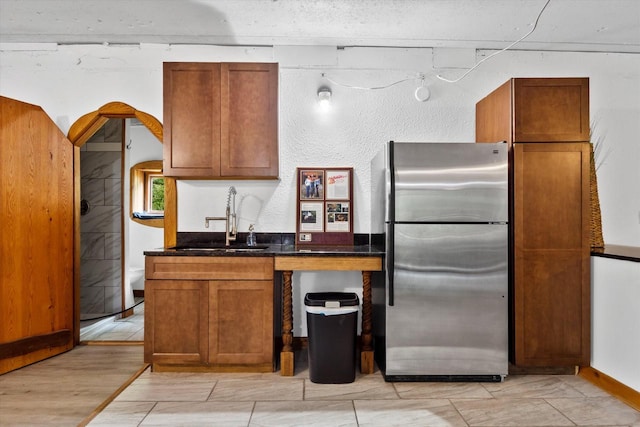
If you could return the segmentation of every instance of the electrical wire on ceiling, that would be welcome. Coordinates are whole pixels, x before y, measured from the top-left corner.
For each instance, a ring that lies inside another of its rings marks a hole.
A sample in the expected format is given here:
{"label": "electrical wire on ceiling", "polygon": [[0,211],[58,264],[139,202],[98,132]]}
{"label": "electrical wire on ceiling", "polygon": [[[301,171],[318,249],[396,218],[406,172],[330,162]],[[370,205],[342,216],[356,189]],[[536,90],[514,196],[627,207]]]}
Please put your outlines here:
{"label": "electrical wire on ceiling", "polygon": [[502,49],[484,58],[458,78],[453,80],[447,79],[438,74],[435,76],[439,79],[448,83],[455,83],[461,80],[474,70],[480,65],[487,60],[511,48],[522,41],[528,37],[534,32],[537,27],[539,21],[544,11],[549,4],[551,0],[547,0],[545,4],[540,11],[534,23],[533,27],[530,31],[520,38]]}
{"label": "electrical wire on ceiling", "polygon": [[[435,76],[440,80],[449,83],[455,83],[460,81],[473,71],[484,62],[493,57],[510,49],[517,44],[521,42],[531,35],[536,29],[543,13],[552,0],[547,0],[535,19],[534,24],[531,30],[521,37],[504,48],[484,58],[471,68],[466,71],[463,75],[456,79],[448,79],[438,74]],[[418,80],[422,80],[422,86],[424,86],[425,75],[422,73],[418,73],[417,77],[411,77],[399,80],[383,86],[367,87],[343,84],[332,79],[327,76],[326,73],[322,73],[322,77],[331,83],[345,88],[363,90],[377,90],[386,89],[396,85],[407,81]],[[418,98],[418,95],[416,95],[417,100],[423,100]]]}
{"label": "electrical wire on ceiling", "polygon": [[335,85],[351,89],[366,90],[379,90],[388,88],[407,81],[418,80],[424,80],[424,74],[417,74],[419,76],[406,78],[383,86],[370,87],[356,86],[344,84],[338,82],[328,77],[326,73],[322,73],[322,77],[331,83],[335,84]]}
{"label": "electrical wire on ceiling", "polygon": [[415,90],[414,95],[417,101],[422,102],[427,101],[430,97],[430,91],[426,85],[425,87],[425,77],[424,73],[418,73],[416,77],[411,77],[407,78],[391,83],[387,85],[372,87],[368,87],[348,85],[340,83],[326,76],[323,72],[321,76],[331,83],[343,87],[352,89],[367,90],[379,90],[388,88],[404,82],[409,81],[419,80],[422,84]]}

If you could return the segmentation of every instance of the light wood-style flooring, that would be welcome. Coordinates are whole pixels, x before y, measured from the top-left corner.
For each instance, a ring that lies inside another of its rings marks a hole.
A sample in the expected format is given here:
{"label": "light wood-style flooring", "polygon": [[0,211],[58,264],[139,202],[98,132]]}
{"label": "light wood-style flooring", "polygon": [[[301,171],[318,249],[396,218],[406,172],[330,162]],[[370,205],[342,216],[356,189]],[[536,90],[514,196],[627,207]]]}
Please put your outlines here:
{"label": "light wood-style flooring", "polygon": [[119,388],[135,377],[143,367],[143,345],[114,346],[110,345],[81,345],[68,352],[5,374],[0,376],[0,426],[78,426],[104,403],[110,399]]}

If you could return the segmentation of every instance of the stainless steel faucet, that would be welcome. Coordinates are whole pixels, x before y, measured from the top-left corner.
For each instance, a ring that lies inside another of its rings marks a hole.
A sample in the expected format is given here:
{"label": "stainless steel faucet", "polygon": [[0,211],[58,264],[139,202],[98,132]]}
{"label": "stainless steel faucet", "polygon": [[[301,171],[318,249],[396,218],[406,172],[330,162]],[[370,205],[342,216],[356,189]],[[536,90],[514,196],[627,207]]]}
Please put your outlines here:
{"label": "stainless steel faucet", "polygon": [[[226,215],[225,217],[205,217],[205,227],[209,229],[209,221],[219,220],[221,221],[225,221],[225,245],[230,247],[230,242],[236,240],[237,234],[237,226],[235,206],[235,197],[237,192],[234,186],[231,186],[229,189],[227,198]],[[233,196],[233,204],[230,203]]]}

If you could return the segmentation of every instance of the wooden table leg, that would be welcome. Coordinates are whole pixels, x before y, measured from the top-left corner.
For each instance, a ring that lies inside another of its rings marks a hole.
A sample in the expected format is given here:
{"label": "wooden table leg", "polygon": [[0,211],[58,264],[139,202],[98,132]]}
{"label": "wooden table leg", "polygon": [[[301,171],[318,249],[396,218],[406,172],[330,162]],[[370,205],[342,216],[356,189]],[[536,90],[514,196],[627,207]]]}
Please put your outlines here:
{"label": "wooden table leg", "polygon": [[292,345],[293,341],[293,336],[292,332],[293,326],[292,303],[292,271],[283,271],[283,315],[282,334],[283,348],[280,355],[281,371],[281,376],[294,376],[294,353]]}
{"label": "wooden table leg", "polygon": [[361,345],[361,373],[366,374],[370,374],[374,372],[374,353],[372,345],[372,310],[371,287],[371,271],[362,271],[363,285],[362,318]]}

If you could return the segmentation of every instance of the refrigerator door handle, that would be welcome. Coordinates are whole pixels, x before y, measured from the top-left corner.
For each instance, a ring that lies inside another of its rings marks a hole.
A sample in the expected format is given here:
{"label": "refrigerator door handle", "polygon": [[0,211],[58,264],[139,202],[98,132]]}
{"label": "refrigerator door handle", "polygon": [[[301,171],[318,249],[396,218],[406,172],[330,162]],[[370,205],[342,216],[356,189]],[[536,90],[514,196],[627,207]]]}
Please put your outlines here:
{"label": "refrigerator door handle", "polygon": [[389,152],[388,151],[389,164],[388,171],[389,175],[388,179],[389,185],[388,191],[389,199],[389,210],[388,214],[389,224],[388,230],[389,234],[389,239],[386,244],[388,265],[387,263],[388,285],[388,306],[394,306],[394,246],[395,238],[394,234],[395,212],[395,177],[394,142],[390,141],[388,146]]}
{"label": "refrigerator door handle", "polygon": [[387,277],[388,291],[388,306],[394,306],[394,241],[395,243],[394,234],[394,224],[390,223],[388,228],[389,238],[387,245],[387,271],[388,279]]}

